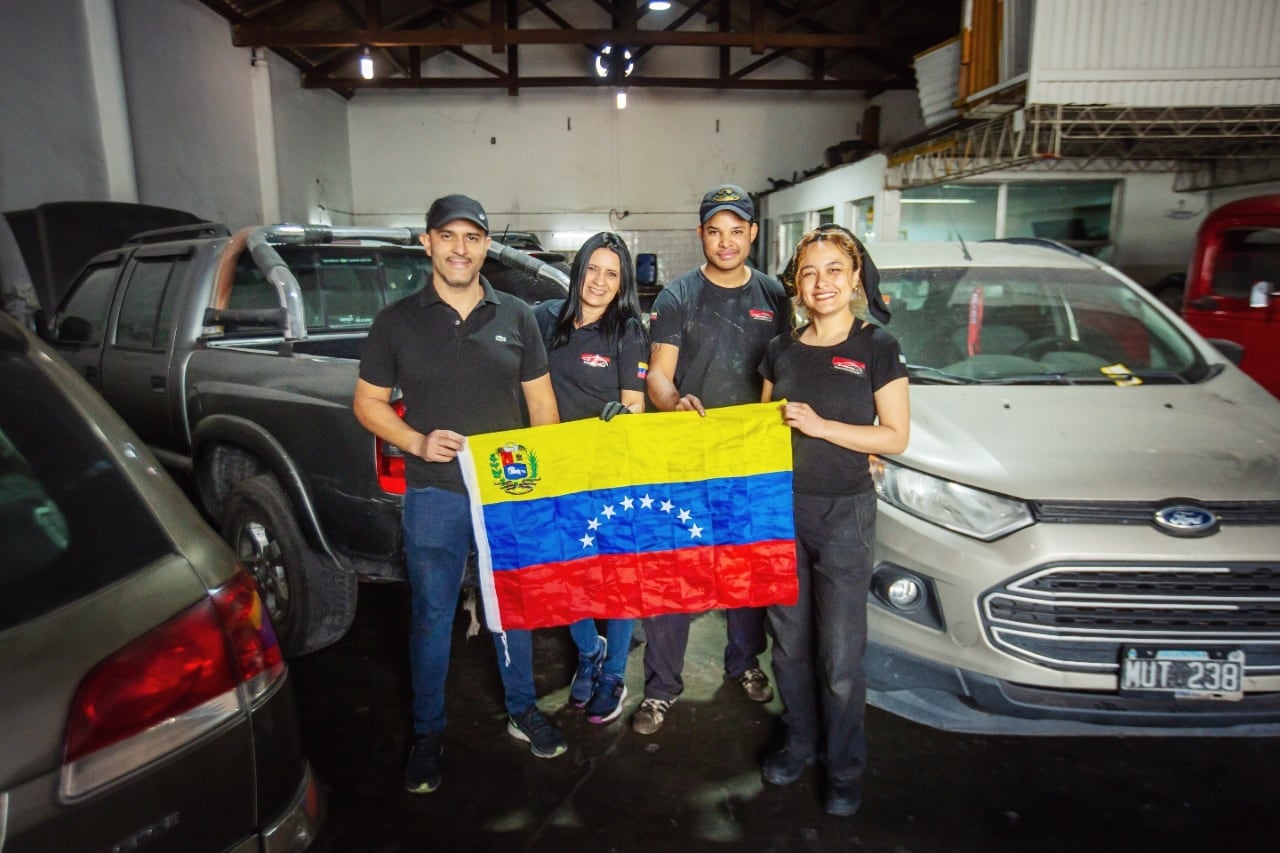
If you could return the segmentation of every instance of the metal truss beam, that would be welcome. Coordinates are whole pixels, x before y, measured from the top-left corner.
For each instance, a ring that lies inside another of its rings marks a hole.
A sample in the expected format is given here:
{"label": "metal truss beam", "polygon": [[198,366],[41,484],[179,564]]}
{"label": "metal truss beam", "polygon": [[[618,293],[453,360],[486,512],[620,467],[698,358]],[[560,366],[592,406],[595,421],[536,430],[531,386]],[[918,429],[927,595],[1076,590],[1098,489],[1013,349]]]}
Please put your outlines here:
{"label": "metal truss beam", "polygon": [[993,171],[1031,167],[1068,169],[1080,171],[1184,171],[1188,161],[1264,161],[1280,159],[1280,105],[1233,107],[1132,107],[1036,104],[1013,110],[991,119],[953,130],[936,138],[893,153],[889,159],[887,187],[897,189],[935,184]]}

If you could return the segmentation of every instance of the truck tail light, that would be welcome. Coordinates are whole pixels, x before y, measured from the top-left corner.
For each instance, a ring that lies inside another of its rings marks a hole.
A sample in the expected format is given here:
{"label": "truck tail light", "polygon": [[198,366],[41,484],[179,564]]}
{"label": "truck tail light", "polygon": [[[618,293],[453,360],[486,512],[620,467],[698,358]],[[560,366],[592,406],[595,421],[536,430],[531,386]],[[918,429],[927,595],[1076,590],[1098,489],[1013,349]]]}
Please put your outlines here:
{"label": "truck tail light", "polygon": [[[380,439],[375,439],[375,450],[377,475],[380,488],[389,493],[396,494],[404,494],[406,490],[405,461],[404,454],[399,448]],[[397,415],[403,419],[405,414],[405,406],[402,399],[396,399],[391,404]]]}
{"label": "truck tail light", "polygon": [[285,675],[286,669],[279,646],[251,576],[241,571],[235,578],[203,600],[103,660],[88,673],[77,688],[68,722],[60,792],[65,801],[78,798],[194,741],[255,704]]}

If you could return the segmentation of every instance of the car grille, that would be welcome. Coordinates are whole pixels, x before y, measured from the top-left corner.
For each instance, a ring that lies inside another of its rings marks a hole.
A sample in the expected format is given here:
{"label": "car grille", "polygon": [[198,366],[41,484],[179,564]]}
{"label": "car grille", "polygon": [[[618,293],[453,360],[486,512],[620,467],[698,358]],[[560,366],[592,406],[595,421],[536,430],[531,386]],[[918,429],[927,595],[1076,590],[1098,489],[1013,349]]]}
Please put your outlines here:
{"label": "car grille", "polygon": [[1280,673],[1280,565],[1241,565],[1129,566],[1063,565],[1043,568],[982,594],[980,606],[988,636],[997,648],[1044,666],[1065,671],[1117,672],[1122,646],[1146,645],[1170,648],[1237,647],[1246,651],[1246,675],[1255,676]]}
{"label": "car grille", "polygon": [[[1171,502],[1104,502],[1036,501],[1031,505],[1038,521],[1049,523],[1064,523],[1115,524],[1126,525],[1151,524],[1157,511]],[[1237,502],[1230,501],[1210,502],[1188,500],[1176,502],[1193,505],[1213,512],[1224,525],[1274,525],[1280,516],[1280,501],[1259,501]]]}

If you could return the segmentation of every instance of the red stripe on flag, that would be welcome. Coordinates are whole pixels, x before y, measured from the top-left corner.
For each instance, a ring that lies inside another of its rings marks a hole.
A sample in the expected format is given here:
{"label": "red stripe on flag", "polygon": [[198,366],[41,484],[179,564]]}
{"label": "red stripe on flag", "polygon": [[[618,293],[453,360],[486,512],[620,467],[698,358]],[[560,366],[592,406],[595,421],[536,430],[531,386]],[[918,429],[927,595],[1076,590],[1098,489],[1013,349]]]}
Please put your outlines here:
{"label": "red stripe on flag", "polygon": [[798,593],[794,540],[776,540],[733,546],[714,546],[620,555],[601,555],[493,573],[502,626],[507,629],[527,629],[566,625],[583,618],[632,618],[674,613],[695,613],[715,609],[795,603]]}

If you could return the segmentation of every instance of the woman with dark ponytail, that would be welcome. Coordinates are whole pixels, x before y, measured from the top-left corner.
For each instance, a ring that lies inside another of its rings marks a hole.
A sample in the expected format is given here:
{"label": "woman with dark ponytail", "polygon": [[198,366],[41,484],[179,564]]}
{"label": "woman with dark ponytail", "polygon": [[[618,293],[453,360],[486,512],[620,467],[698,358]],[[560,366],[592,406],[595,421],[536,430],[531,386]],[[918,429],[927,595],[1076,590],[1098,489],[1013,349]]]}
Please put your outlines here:
{"label": "woman with dark ponytail", "polygon": [[[562,422],[598,416],[607,421],[620,414],[643,413],[649,345],[640,312],[634,263],[622,238],[611,232],[600,232],[587,239],[575,256],[570,273],[570,287],[566,299],[544,302],[534,309],[547,348],[552,382]],[[606,619],[604,635],[599,634],[594,619],[585,619],[568,626],[579,652],[579,662],[570,690],[570,703],[584,709],[590,723],[608,723],[620,716],[626,691],[623,681],[634,619]]]}

